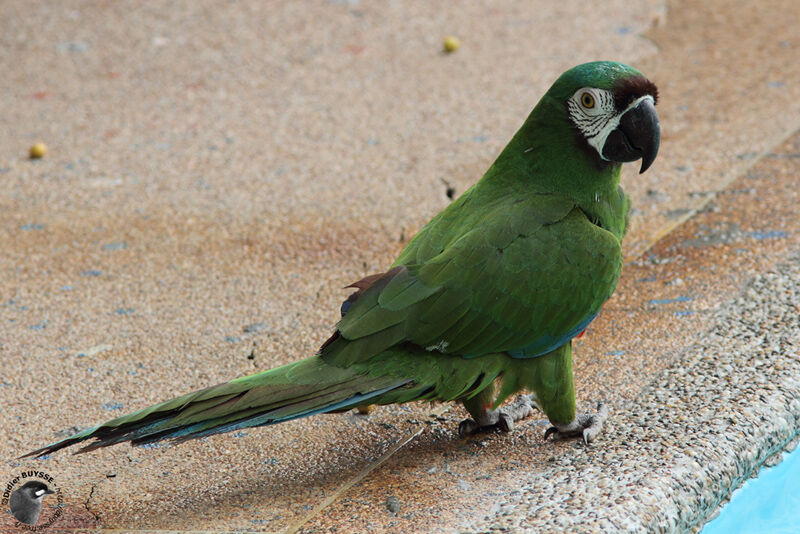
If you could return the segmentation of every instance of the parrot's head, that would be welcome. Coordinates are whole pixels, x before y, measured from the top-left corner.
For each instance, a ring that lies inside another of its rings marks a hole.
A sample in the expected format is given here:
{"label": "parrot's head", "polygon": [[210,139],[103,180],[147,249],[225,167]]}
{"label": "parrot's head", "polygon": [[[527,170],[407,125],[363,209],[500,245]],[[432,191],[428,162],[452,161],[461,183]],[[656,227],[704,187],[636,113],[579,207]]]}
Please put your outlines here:
{"label": "parrot's head", "polygon": [[547,96],[562,103],[580,144],[588,152],[589,156],[602,162],[621,163],[642,160],[640,174],[648,169],[656,158],[660,143],[660,125],[655,108],[658,98],[658,88],[640,72],[619,62],[597,61],[576,66],[562,74],[548,92]]}

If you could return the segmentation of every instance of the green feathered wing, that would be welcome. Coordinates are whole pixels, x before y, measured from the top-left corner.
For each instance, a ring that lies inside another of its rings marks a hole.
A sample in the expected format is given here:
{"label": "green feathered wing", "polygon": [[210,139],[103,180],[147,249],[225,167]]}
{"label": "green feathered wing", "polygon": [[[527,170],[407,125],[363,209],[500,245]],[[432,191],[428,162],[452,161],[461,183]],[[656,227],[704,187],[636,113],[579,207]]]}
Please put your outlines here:
{"label": "green feathered wing", "polygon": [[[590,222],[582,210],[570,200],[549,195],[534,195],[527,199],[501,198],[481,210],[472,205],[469,193],[462,202],[454,205],[430,223],[409,245],[389,272],[366,290],[350,308],[338,326],[339,337],[322,350],[322,356],[326,361],[343,366],[367,359],[399,343],[408,342],[423,348],[463,359],[499,352],[507,352],[519,358],[539,356],[555,349],[583,330],[614,290],[621,267],[620,241],[614,234]],[[479,222],[460,234],[460,210],[479,217]]]}

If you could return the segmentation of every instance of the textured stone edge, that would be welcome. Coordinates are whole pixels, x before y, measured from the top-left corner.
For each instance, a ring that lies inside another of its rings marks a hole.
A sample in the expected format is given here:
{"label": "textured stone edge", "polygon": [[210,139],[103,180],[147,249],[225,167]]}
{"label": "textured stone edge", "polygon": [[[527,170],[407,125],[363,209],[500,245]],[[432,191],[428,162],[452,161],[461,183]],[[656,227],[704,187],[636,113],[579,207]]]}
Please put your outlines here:
{"label": "textured stone edge", "polygon": [[464,531],[675,532],[698,530],[733,491],[775,453],[787,448],[800,430],[800,257],[793,257],[772,270],[755,277],[735,300],[715,310],[711,328],[692,337],[694,341],[670,368],[658,374],[634,401],[616,409],[605,435],[590,448],[578,443],[551,459],[552,466],[532,475],[518,491],[513,491],[483,519],[466,527]]}

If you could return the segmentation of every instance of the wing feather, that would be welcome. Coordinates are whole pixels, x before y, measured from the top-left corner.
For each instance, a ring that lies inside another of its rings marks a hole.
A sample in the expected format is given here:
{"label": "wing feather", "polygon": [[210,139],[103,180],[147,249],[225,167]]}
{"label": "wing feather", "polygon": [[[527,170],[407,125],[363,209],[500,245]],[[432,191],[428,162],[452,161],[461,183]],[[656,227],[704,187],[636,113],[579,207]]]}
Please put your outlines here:
{"label": "wing feather", "polygon": [[596,315],[601,305],[613,292],[621,266],[621,249],[617,236],[591,223],[583,212],[567,199],[542,195],[526,201],[497,202],[495,208],[477,219],[461,235],[441,225],[458,219],[450,216],[436,219],[403,252],[394,269],[365,289],[352,304],[338,326],[339,338],[322,348],[322,356],[342,363],[364,360],[397,343],[406,342],[441,352],[467,357],[506,351],[517,357],[533,357],[550,351],[575,335],[575,329]]}

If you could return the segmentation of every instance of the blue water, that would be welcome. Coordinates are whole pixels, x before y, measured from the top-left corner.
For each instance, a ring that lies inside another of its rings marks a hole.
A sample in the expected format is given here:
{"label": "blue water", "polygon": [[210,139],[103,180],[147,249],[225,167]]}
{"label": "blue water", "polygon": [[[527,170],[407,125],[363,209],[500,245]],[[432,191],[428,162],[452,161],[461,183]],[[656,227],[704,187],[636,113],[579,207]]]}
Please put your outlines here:
{"label": "blue water", "polygon": [[738,533],[757,534],[761,533],[780,534],[800,534],[800,446],[794,452],[785,455],[779,465],[769,468],[762,468],[757,478],[747,480],[742,486],[734,492],[730,501],[723,507],[719,516],[705,525],[701,534],[733,534]]}

